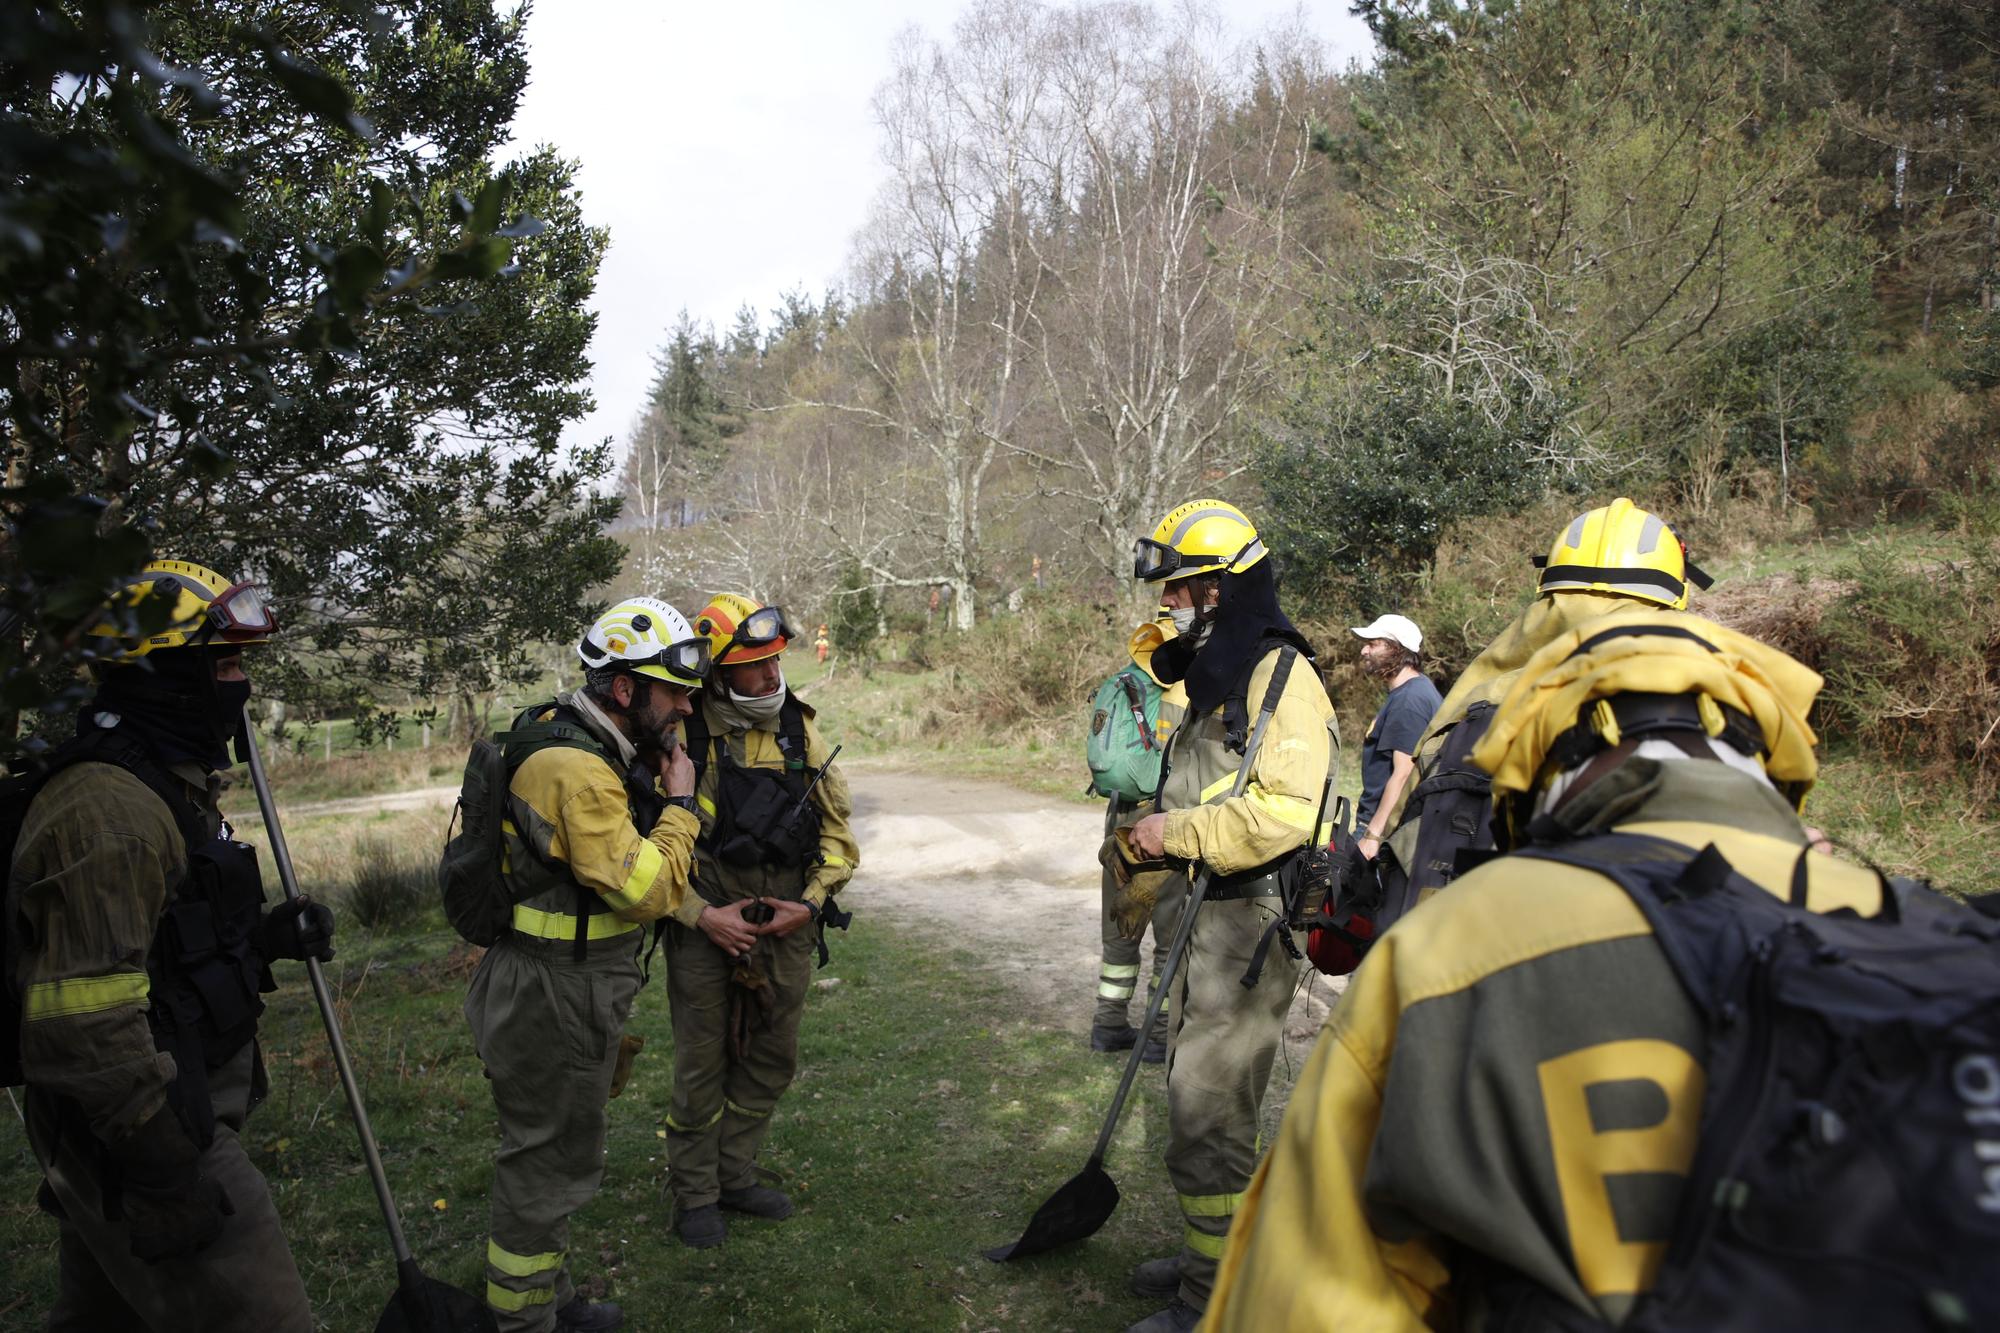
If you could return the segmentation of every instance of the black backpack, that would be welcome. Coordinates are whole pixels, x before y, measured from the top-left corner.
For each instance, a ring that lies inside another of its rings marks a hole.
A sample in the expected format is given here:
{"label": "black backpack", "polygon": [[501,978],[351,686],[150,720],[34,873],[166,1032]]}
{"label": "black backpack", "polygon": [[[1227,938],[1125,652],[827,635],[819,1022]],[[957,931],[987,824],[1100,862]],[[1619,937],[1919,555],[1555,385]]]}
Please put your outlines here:
{"label": "black backpack", "polygon": [[1481,860],[1495,847],[1491,829],[1491,776],[1471,763],[1471,751],[1490,726],[1496,705],[1483,701],[1471,705],[1462,718],[1448,726],[1433,770],[1410,793],[1399,828],[1413,820],[1421,820],[1410,867],[1401,866],[1385,844],[1375,863],[1380,884],[1380,900],[1371,920],[1377,935],[1410,911],[1428,890],[1440,888]]}
{"label": "black backpack", "polygon": [[[511,777],[532,754],[553,746],[579,747],[613,762],[604,747],[569,709],[558,705],[547,719],[535,720],[551,706],[543,703],[522,711],[511,729],[472,743],[451,825],[464,821],[454,835],[450,827],[437,873],[442,903],[448,922],[468,943],[489,948],[510,929],[515,905],[540,890],[531,887],[510,889],[502,872],[505,818]],[[587,933],[586,916],[601,909],[601,900],[579,887],[575,955],[582,957]],[[636,804],[640,795],[628,774],[627,787]],[[642,813],[634,808],[635,827]],[[650,832],[650,819],[639,831]]]}
{"label": "black backpack", "polygon": [[[1908,880],[1883,881],[1884,908],[1875,918],[1805,910],[1805,854],[1793,872],[1790,902],[1780,900],[1738,874],[1712,845],[1698,853],[1659,838],[1617,832],[1516,853],[1592,869],[1618,882],[1646,916],[1673,970],[1705,1021],[1707,1086],[1697,1146],[1658,1280],[1619,1327],[1623,1333],[1742,1330],[2000,1329],[2000,994],[2000,901],[1986,898],[1971,908]],[[1494,1329],[1604,1330],[1608,1327],[1519,1278],[1496,1284]]]}

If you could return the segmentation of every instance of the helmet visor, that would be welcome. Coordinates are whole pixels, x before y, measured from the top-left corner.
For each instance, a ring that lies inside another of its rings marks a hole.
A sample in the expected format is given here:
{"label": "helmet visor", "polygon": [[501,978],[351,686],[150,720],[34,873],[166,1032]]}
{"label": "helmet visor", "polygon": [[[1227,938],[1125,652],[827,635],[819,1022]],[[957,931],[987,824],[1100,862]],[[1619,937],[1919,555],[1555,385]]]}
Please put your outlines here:
{"label": "helmet visor", "polygon": [[747,616],[732,635],[725,652],[738,647],[756,648],[766,646],[782,638],[788,640],[798,637],[780,606],[772,605],[760,608]]}
{"label": "helmet visor", "polygon": [[1134,578],[1144,581],[1157,581],[1168,578],[1181,567],[1182,559],[1180,552],[1171,546],[1143,536],[1136,540],[1134,547]]}
{"label": "helmet visor", "polygon": [[275,614],[252,583],[244,581],[227,588],[210,603],[206,613],[207,619],[214,627],[214,636],[227,642],[267,636],[276,632],[278,627]]}

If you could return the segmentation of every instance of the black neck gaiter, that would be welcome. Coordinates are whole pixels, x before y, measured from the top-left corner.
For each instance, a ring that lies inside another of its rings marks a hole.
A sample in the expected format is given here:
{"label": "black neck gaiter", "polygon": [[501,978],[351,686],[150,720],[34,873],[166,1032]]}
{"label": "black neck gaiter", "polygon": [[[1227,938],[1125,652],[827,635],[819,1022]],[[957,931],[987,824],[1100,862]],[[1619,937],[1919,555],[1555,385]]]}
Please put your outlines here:
{"label": "black neck gaiter", "polygon": [[1313,649],[1280,609],[1271,558],[1266,558],[1241,575],[1224,571],[1212,629],[1205,637],[1198,634],[1184,635],[1162,646],[1154,653],[1153,664],[1161,682],[1185,681],[1191,715],[1205,714],[1220,706],[1273,640],[1290,642],[1310,660],[1314,657]]}
{"label": "black neck gaiter", "polygon": [[213,679],[213,658],[201,647],[160,650],[135,663],[113,668],[105,674],[89,711],[117,713],[122,725],[141,737],[163,763],[193,762],[211,771],[230,767],[228,743],[237,733],[251,689],[248,681],[220,682]]}

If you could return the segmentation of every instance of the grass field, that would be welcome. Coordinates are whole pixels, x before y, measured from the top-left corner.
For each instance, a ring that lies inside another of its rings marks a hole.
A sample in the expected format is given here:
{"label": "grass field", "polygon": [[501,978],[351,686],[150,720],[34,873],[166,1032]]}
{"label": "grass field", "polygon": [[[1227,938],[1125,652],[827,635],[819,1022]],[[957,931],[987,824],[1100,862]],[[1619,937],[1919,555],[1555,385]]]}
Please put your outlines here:
{"label": "grass field", "polygon": [[[801,1076],[778,1112],[766,1158],[800,1206],[787,1224],[738,1221],[724,1249],[695,1253],[670,1238],[662,1137],[672,1046],[661,977],[642,992],[631,1029],[647,1039],[631,1086],[613,1106],[603,1192],[575,1219],[572,1262],[578,1279],[597,1277],[644,1329],[1113,1329],[1149,1311],[1123,1287],[1131,1266],[1176,1247],[1179,1226],[1162,1163],[1165,1104],[1160,1070],[1144,1069],[1109,1165],[1126,1199],[1102,1234],[1073,1250],[1013,1267],[987,1263],[978,1250],[1015,1236],[1038,1202],[1082,1164],[1121,1067],[1038,1025],[945,938],[917,938],[861,913],[807,1007]],[[496,1144],[492,1106],[460,1012],[471,958],[434,918],[415,930],[372,940],[350,931],[330,971],[409,1238],[428,1272],[480,1292],[491,1152]],[[270,1181],[323,1329],[369,1329],[394,1280],[387,1246],[303,974],[286,963],[263,1028],[273,1096],[251,1121],[246,1142]],[[0,1247],[10,1257],[0,1284],[0,1330],[38,1328],[55,1280],[55,1228],[31,1203],[38,1175],[11,1112],[0,1115]]]}

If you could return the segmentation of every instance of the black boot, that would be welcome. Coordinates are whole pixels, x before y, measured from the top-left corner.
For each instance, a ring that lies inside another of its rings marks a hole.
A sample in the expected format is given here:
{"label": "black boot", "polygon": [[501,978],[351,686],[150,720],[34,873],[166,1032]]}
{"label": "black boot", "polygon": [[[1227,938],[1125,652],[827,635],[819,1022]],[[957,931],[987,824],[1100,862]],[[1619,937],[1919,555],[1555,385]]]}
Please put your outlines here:
{"label": "black boot", "polygon": [[1093,1026],[1090,1036],[1090,1050],[1100,1053],[1114,1053],[1130,1050],[1138,1041],[1138,1032],[1128,1024],[1115,1027]]}
{"label": "black boot", "polygon": [[591,1302],[579,1297],[556,1310],[556,1328],[559,1333],[608,1333],[621,1327],[623,1323],[622,1308],[616,1304],[608,1302]]}

